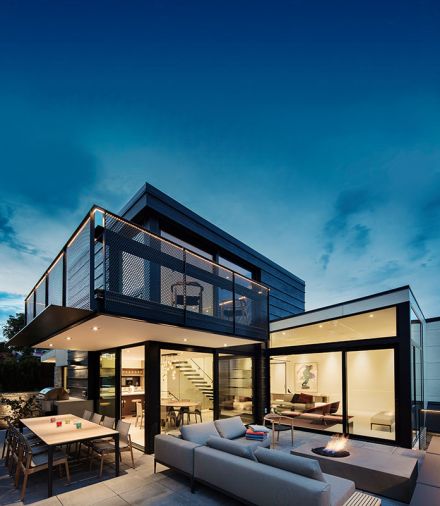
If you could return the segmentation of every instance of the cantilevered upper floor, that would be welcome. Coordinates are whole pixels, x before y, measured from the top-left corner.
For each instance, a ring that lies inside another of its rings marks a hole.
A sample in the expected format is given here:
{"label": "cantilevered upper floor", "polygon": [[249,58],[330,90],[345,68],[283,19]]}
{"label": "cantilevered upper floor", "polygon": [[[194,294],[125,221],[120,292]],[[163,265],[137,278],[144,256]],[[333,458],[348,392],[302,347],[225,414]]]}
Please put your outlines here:
{"label": "cantilevered upper floor", "polygon": [[[228,268],[108,211],[94,206],[77,228],[67,243],[25,299],[26,327],[13,338],[11,346],[36,345],[60,347],[60,341],[53,344],[49,341],[60,334],[68,341],[78,328],[88,332],[77,332],[76,338],[88,341],[90,332],[106,326],[105,339],[98,348],[104,348],[144,340],[148,338],[162,340],[165,327],[156,325],[146,327],[145,323],[172,326],[167,333],[182,337],[181,331],[203,331],[215,335],[241,338],[233,343],[241,344],[250,340],[259,341],[268,339],[268,287]],[[213,346],[204,340],[202,335],[195,334],[198,345]],[[115,342],[115,331],[120,338],[125,335],[121,342]],[[87,341],[76,348],[87,349]]]}

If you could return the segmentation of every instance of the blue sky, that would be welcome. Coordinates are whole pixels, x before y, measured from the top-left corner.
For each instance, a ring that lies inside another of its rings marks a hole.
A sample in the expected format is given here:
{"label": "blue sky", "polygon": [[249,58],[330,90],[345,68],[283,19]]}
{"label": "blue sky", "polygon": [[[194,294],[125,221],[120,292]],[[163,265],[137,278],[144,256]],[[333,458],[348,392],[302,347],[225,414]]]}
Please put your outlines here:
{"label": "blue sky", "polygon": [[22,300],[93,202],[117,211],[146,180],[306,280],[306,305],[307,309],[410,283],[427,316],[440,315],[440,120],[440,9],[437,1],[341,2],[337,1],[243,2],[152,1],[148,2],[3,1],[0,9],[0,321],[22,307]]}

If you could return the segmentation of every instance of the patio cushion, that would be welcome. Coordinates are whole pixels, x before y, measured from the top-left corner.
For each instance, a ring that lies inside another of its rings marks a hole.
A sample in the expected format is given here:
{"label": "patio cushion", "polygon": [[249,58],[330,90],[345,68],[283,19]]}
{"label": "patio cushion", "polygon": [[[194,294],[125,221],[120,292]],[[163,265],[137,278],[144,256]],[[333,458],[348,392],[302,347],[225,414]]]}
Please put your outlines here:
{"label": "patio cushion", "polygon": [[254,447],[247,445],[243,445],[228,439],[217,436],[210,436],[207,442],[207,446],[234,455],[251,460],[258,461],[254,455]]}
{"label": "patio cushion", "polygon": [[316,460],[294,455],[287,454],[280,451],[265,449],[267,448],[258,448],[255,452],[255,456],[259,462],[265,464],[297,474],[320,481],[325,481],[324,476],[322,472],[318,461]]}
{"label": "patio cushion", "polygon": [[328,474],[324,474],[324,479],[330,486],[330,502],[332,506],[343,506],[354,493],[355,491],[355,485],[353,481]]}
{"label": "patio cushion", "polygon": [[244,436],[246,432],[246,428],[239,416],[234,416],[236,417],[227,418],[215,421],[214,423],[217,430],[221,437],[229,439],[233,439]]}
{"label": "patio cushion", "polygon": [[183,439],[195,443],[202,445],[206,444],[209,437],[212,436],[219,436],[219,433],[214,422],[205,422],[189,425],[185,425],[181,426],[180,431]]}

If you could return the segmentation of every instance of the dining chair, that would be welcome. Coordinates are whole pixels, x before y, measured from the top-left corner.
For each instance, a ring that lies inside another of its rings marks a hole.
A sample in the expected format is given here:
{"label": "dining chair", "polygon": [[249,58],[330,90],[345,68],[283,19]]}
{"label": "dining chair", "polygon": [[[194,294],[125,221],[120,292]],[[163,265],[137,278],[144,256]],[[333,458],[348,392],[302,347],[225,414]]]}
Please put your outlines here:
{"label": "dining chair", "polygon": [[135,427],[137,427],[139,418],[140,418],[140,423],[139,427],[142,428],[143,421],[144,417],[145,411],[142,406],[142,401],[140,400],[136,402],[136,412]]}
{"label": "dining chair", "polygon": [[[135,468],[133,450],[131,438],[129,432],[131,424],[130,423],[119,420],[116,429],[119,433],[120,460],[122,461],[122,452],[129,451],[131,455],[132,467]],[[105,456],[115,452],[115,446],[114,441],[94,441],[92,445],[92,449],[100,458],[100,468],[99,477],[101,477],[103,472],[104,458]],[[93,453],[90,460],[90,470],[93,462]]]}
{"label": "dining chair", "polygon": [[201,407],[202,406],[198,405],[192,410],[191,411],[188,407],[188,411],[187,413],[189,421],[192,414],[193,416],[194,414],[195,422],[198,423],[198,417],[200,418],[200,422],[202,422],[202,414]]}
{"label": "dining chair", "polygon": [[93,414],[90,420],[91,422],[96,424],[100,424],[100,423],[102,419],[102,415],[101,415],[97,413],[93,413]]}
{"label": "dining chair", "polygon": [[82,417],[84,419],[88,421],[90,421],[93,414],[92,411],[86,410],[84,410]]}
{"label": "dining chair", "polygon": [[[20,500],[23,501],[26,493],[27,484],[29,475],[48,469],[48,453],[45,451],[36,451],[29,443],[26,438],[19,433],[19,449],[17,467],[15,478],[15,487],[18,488],[20,476],[21,472],[24,477],[21,491]],[[55,450],[53,457],[53,466],[65,466],[67,480],[70,484],[70,474],[67,456],[63,451]]]}
{"label": "dining chair", "polygon": [[102,423],[103,426],[107,428],[113,429],[115,424],[115,418],[107,416],[104,416]]}

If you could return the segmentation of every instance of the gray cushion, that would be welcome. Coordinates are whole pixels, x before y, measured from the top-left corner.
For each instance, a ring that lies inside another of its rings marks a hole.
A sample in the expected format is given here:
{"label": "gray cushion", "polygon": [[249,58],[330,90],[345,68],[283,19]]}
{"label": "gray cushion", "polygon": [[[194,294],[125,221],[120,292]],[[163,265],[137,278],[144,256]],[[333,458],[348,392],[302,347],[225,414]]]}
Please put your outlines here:
{"label": "gray cushion", "polygon": [[214,422],[206,422],[194,424],[181,426],[180,431],[183,439],[198,444],[205,445],[207,441],[210,436],[219,436],[219,433],[216,428]]}
{"label": "gray cushion", "polygon": [[324,474],[324,478],[326,482],[330,484],[330,497],[332,506],[343,506],[355,492],[355,485],[353,481],[328,474]]}
{"label": "gray cushion", "polygon": [[325,480],[318,461],[316,460],[294,455],[287,454],[280,451],[271,450],[264,448],[258,448],[255,452],[255,456],[259,462],[284,470],[320,481],[325,481]]}
{"label": "gray cushion", "polygon": [[244,446],[233,441],[222,437],[210,436],[207,442],[207,446],[228,453],[251,460],[257,461],[256,457],[254,456],[253,447],[249,446]]}
{"label": "gray cushion", "polygon": [[214,422],[220,436],[224,438],[231,439],[242,437],[246,432],[246,428],[239,416],[217,420]]}

